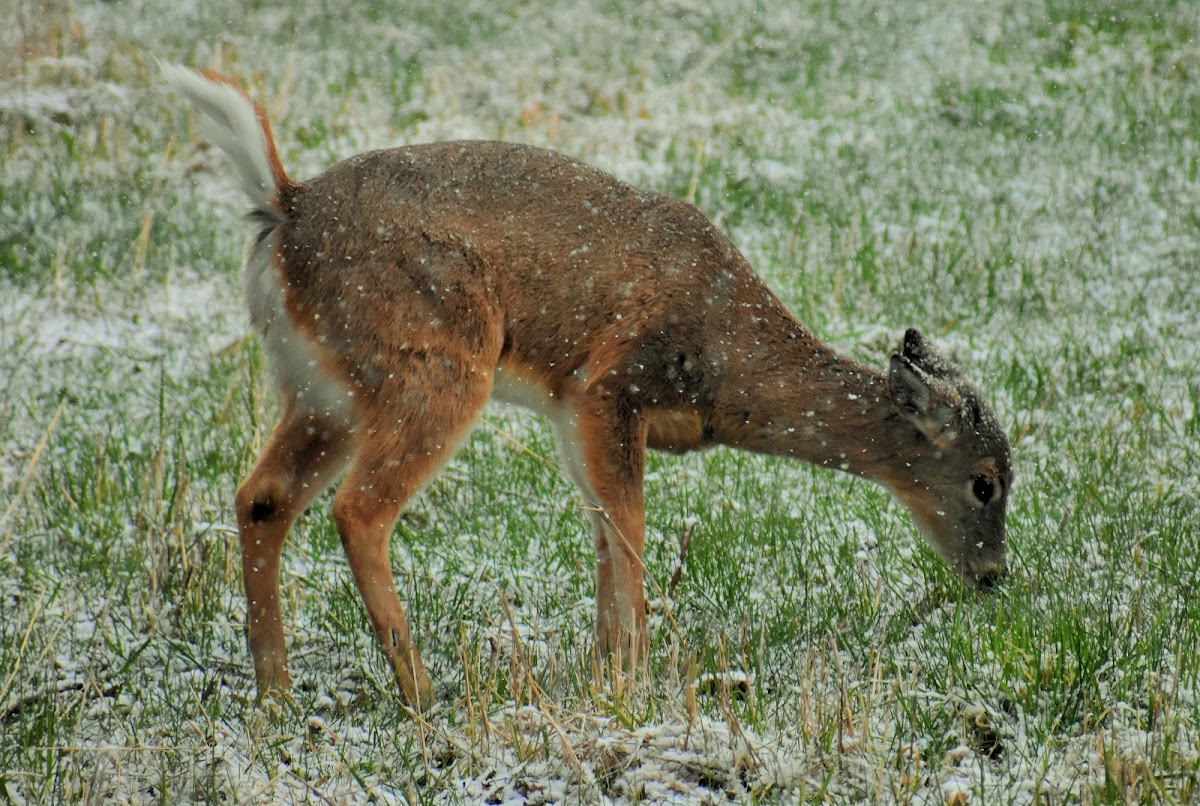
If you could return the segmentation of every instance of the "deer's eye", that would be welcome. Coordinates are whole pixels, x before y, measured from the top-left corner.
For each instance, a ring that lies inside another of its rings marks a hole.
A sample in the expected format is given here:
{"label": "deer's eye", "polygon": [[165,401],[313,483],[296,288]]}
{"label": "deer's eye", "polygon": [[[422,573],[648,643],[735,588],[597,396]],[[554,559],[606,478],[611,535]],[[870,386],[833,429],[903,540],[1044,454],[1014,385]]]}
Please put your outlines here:
{"label": "deer's eye", "polygon": [[980,475],[973,480],[971,489],[974,496],[981,504],[986,504],[993,498],[995,491],[995,486],[992,481]]}

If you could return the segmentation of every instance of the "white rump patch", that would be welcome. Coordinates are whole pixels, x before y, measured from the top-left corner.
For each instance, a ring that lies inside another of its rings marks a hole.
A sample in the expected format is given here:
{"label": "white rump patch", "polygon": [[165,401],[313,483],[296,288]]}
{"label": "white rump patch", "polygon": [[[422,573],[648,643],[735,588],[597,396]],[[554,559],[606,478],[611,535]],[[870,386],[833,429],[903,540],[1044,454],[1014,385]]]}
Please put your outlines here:
{"label": "white rump patch", "polygon": [[269,367],[284,394],[295,397],[297,408],[304,412],[326,416],[346,424],[350,423],[350,390],[342,383],[326,374],[320,366],[318,353],[307,337],[295,328],[287,313],[277,270],[272,259],[278,234],[273,233],[252,245],[248,251],[245,266],[246,295],[252,324],[260,334]]}

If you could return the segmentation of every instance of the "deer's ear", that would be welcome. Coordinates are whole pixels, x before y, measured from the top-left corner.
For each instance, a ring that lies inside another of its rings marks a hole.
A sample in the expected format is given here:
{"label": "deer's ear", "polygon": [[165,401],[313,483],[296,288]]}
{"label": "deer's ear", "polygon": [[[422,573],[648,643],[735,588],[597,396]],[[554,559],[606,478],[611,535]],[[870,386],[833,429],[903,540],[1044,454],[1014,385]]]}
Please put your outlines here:
{"label": "deer's ear", "polygon": [[921,332],[915,328],[908,328],[905,332],[902,342],[900,354],[911,361],[919,363],[926,353],[927,349],[927,342]]}
{"label": "deer's ear", "polygon": [[908,360],[914,367],[935,378],[952,379],[958,376],[958,371],[945,357],[941,355],[923,335],[917,328],[907,328],[900,346],[899,355]]}
{"label": "deer's ear", "polygon": [[[893,399],[903,414],[912,419],[926,416],[930,410],[932,399],[932,394],[927,375],[916,366],[908,355],[892,354],[890,363],[889,385]],[[908,347],[907,333],[904,347]],[[908,333],[918,333],[914,329]]]}
{"label": "deer's ear", "polygon": [[890,364],[888,381],[892,398],[902,416],[910,422],[940,450],[956,437],[955,396],[945,382],[936,379],[909,358],[900,354],[892,354]]}

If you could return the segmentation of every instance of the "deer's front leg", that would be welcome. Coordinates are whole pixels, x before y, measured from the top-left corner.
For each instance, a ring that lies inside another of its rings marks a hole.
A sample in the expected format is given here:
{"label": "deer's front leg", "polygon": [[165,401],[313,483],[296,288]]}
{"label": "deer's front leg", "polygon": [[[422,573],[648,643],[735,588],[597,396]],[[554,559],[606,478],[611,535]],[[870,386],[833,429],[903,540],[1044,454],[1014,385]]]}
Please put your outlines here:
{"label": "deer's front leg", "polygon": [[591,515],[596,553],[597,648],[629,669],[645,660],[647,647],[646,612],[643,584],[644,527],[643,480],[646,439],[645,421],[629,415],[630,407],[615,404],[611,397],[585,396],[570,402],[566,412],[554,420],[568,472],[579,488]]}

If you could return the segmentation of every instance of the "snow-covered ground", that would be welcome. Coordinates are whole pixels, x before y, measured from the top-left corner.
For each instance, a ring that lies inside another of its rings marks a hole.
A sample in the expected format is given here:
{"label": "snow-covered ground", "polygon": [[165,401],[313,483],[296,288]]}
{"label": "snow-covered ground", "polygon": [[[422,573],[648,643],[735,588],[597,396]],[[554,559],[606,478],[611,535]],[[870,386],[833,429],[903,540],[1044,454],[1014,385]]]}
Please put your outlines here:
{"label": "snow-covered ground", "polygon": [[[869,802],[1188,802],[1200,796],[1200,610],[1193,592],[1200,569],[1200,213],[1200,10],[1186,4],[1051,2],[717,2],[304,4],[16,3],[0,41],[0,604],[0,798],[17,802],[281,801],[470,803],[800,801]],[[591,615],[590,543],[544,426],[501,407],[399,525],[392,560],[442,702],[423,719],[404,714],[373,644],[323,506],[302,520],[284,561],[295,701],[254,704],[231,502],[275,411],[246,322],[238,274],[244,204],[216,154],[195,136],[192,112],[160,86],[154,56],[240,76],[269,111],[288,172],[301,179],[365,148],[462,137],[504,138],[555,148],[640,185],[691,198],[724,229],[799,316],[838,347],[879,366],[905,326],[918,324],[964,364],[1010,428],[1019,474],[1010,520],[1014,575],[999,595],[983,600],[961,590],[880,491],[793,465],[725,452],[652,461],[648,481],[654,679],[619,682],[594,669],[588,652]],[[680,564],[680,535],[695,533],[672,603],[662,591]]]}

